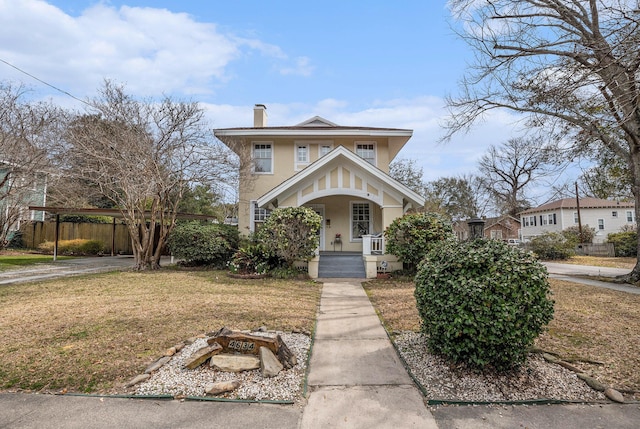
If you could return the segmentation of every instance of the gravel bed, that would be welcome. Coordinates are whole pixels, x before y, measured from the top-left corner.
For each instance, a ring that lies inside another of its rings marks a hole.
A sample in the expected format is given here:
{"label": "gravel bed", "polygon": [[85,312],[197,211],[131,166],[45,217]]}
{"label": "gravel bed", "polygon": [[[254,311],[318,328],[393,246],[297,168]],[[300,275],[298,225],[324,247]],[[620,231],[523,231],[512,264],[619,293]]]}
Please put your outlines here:
{"label": "gravel bed", "polygon": [[589,402],[606,400],[604,394],[591,388],[571,371],[561,366],[547,362],[538,354],[531,354],[523,367],[511,374],[479,374],[462,367],[454,368],[440,358],[429,353],[426,346],[426,338],[422,333],[404,332],[394,338],[394,342],[413,375],[425,389],[427,398],[432,400],[467,401],[473,402],[498,401],[518,401],[544,399],[551,399]]}
{"label": "gravel bed", "polygon": [[[297,363],[293,368],[282,370],[277,376],[270,378],[264,378],[259,370],[246,371],[239,373],[223,372],[211,368],[207,362],[195,369],[191,370],[184,367],[185,361],[194,353],[207,345],[206,339],[200,338],[190,345],[186,346],[167,363],[153,373],[149,379],[135,386],[134,395],[171,395],[175,397],[191,396],[202,397],[206,396],[205,391],[206,386],[215,382],[237,380],[241,381],[241,386],[233,392],[216,396],[221,398],[251,400],[297,401],[301,399],[303,394],[303,386],[311,340],[307,335],[295,333],[280,333],[282,339],[297,359]],[[263,335],[275,337],[275,333]],[[253,331],[251,335],[262,335]]]}

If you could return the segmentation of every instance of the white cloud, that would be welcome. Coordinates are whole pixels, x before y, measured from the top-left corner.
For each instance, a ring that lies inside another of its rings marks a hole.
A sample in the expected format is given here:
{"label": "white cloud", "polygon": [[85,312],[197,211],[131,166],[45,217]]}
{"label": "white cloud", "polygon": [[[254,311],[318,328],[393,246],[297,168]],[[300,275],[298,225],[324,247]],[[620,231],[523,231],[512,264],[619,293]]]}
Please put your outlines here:
{"label": "white cloud", "polygon": [[[175,13],[165,9],[132,7],[124,6],[118,9],[102,4],[97,4],[84,10],[76,17],[69,16],[61,10],[41,0],[0,0],[0,57],[18,67],[82,97],[95,92],[105,77],[125,84],[129,92],[141,95],[156,95],[164,93],[208,94],[218,85],[229,79],[227,68],[231,62],[245,55],[244,51],[254,49],[265,55],[278,59],[287,58],[279,47],[250,39],[238,39],[234,35],[221,33],[214,24],[198,22],[189,14]],[[298,70],[309,69],[308,62],[298,62]]]}

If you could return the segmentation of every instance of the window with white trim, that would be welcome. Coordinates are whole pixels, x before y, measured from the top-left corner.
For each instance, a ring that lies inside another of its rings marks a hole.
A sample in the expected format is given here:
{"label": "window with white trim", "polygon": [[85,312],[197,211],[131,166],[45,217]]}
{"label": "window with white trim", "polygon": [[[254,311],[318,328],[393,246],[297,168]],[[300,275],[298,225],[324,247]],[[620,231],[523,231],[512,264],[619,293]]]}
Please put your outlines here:
{"label": "window with white trim", "polygon": [[371,233],[372,218],[370,208],[370,204],[367,202],[351,202],[351,240],[361,240],[363,235],[366,235]]}
{"label": "window with white trim", "polygon": [[318,157],[320,158],[329,153],[333,148],[334,147],[330,144],[320,144],[318,147]]}
{"label": "window with white trim", "polygon": [[604,219],[599,219],[597,220],[598,224],[598,229],[600,230],[604,230],[605,228],[605,226]]}
{"label": "window with white trim", "polygon": [[268,174],[273,173],[273,148],[271,143],[254,143],[253,150],[254,172],[260,174]]}
{"label": "window with white trim", "polygon": [[376,148],[375,143],[356,143],[356,149],[355,147],[356,154],[371,164],[375,166],[376,164]]}
{"label": "window with white trim", "polygon": [[627,222],[632,223],[633,223],[633,217],[634,219],[633,212],[634,211],[626,211],[626,216]]}
{"label": "window with white trim", "polygon": [[576,224],[580,223],[579,222],[578,212],[576,211],[577,212],[573,212],[574,222]]}
{"label": "window with white trim", "polygon": [[296,170],[301,169],[308,165],[310,161],[309,160],[309,145],[305,143],[306,144],[295,144],[295,166]]}
{"label": "window with white trim", "polygon": [[271,213],[271,210],[266,209],[258,206],[256,201],[252,200],[250,203],[250,210],[251,215],[250,216],[250,231],[253,232],[257,231],[262,224],[264,223]]}
{"label": "window with white trim", "polygon": [[617,218],[618,216],[618,212],[616,211],[612,211],[612,216],[613,218]]}

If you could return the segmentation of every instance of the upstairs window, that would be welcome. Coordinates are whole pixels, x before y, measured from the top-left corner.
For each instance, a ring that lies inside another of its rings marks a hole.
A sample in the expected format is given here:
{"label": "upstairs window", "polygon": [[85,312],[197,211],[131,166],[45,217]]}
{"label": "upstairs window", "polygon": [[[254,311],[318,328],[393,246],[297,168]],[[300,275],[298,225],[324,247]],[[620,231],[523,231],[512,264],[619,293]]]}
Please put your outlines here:
{"label": "upstairs window", "polygon": [[319,158],[320,158],[329,153],[332,149],[333,148],[332,145],[328,144],[320,144],[318,149],[319,151]]}
{"label": "upstairs window", "polygon": [[376,164],[376,149],[374,143],[356,143],[356,154],[371,164],[375,166]]}
{"label": "upstairs window", "polygon": [[305,166],[309,164],[309,146],[306,144],[297,144],[295,147],[295,168],[298,169],[304,168]]}
{"label": "upstairs window", "polygon": [[259,173],[266,174],[273,173],[273,151],[271,143],[254,143],[253,151],[254,169],[255,173]]}
{"label": "upstairs window", "polygon": [[626,216],[627,222],[632,223],[633,223],[633,211],[626,211]]}
{"label": "upstairs window", "polygon": [[604,219],[599,219],[597,220],[598,224],[598,229],[600,230],[604,230],[605,228],[605,226]]}

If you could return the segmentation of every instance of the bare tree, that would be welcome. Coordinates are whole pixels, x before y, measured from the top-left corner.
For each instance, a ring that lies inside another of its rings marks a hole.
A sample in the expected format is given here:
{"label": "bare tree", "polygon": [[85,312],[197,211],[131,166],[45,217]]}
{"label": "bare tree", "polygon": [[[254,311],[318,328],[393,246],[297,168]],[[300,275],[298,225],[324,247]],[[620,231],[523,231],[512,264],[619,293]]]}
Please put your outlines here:
{"label": "bare tree", "polygon": [[517,213],[531,207],[531,203],[526,194],[526,189],[538,181],[554,174],[556,170],[553,165],[555,150],[537,139],[519,137],[510,139],[506,142],[498,146],[494,145],[490,146],[486,154],[479,160],[478,167],[483,187],[495,202],[499,213],[516,217]]}
{"label": "bare tree", "polygon": [[94,183],[119,209],[131,234],[136,270],[157,269],[167,236],[175,225],[180,203],[188,186],[194,183],[210,183],[214,180],[222,182],[235,166],[229,161],[230,154],[219,144],[214,144],[212,132],[207,129],[202,110],[195,102],[177,102],[167,97],[157,102],[150,100],[138,100],[126,94],[123,87],[106,81],[97,98],[91,101],[93,108],[90,114],[77,117],[68,130],[68,149],[69,173],[78,179]]}
{"label": "bare tree", "polygon": [[50,170],[50,158],[53,154],[54,143],[59,137],[59,120],[61,111],[50,104],[30,101],[27,97],[28,90],[23,86],[0,82],[0,250],[7,245],[10,232],[16,228],[19,222],[28,216],[28,205],[44,205],[48,174]]}
{"label": "bare tree", "polygon": [[468,176],[448,177],[440,178],[434,181],[427,183],[425,187],[426,204],[430,211],[440,212],[447,215],[454,221],[471,218],[485,214],[485,207],[482,193],[476,176],[466,175]]}
{"label": "bare tree", "polygon": [[390,163],[389,168],[389,175],[412,190],[420,195],[425,195],[425,183],[423,177],[423,168],[416,166],[416,161],[414,160],[404,158],[400,158]]}
{"label": "bare tree", "polygon": [[[602,143],[627,163],[631,172],[633,193],[636,202],[640,202],[640,82],[640,9],[636,0],[450,0],[452,13],[462,24],[462,36],[475,50],[475,61],[468,74],[461,82],[461,92],[458,97],[449,99],[448,103],[453,112],[448,123],[449,136],[467,128],[489,111],[503,108],[522,113],[530,125],[543,128],[549,133],[570,143],[578,150]],[[628,280],[640,282],[640,258]],[[640,204],[636,204],[636,217],[640,215]]]}

